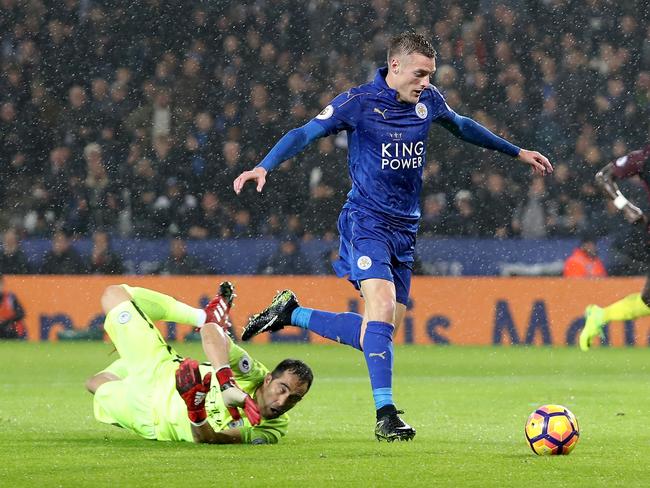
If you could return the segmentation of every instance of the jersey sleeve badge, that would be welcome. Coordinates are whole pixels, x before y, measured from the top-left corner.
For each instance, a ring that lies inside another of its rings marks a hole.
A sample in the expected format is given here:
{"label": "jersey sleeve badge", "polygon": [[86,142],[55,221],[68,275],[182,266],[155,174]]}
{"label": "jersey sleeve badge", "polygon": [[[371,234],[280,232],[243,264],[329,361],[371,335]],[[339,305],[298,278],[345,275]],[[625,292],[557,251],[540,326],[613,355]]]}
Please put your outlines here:
{"label": "jersey sleeve badge", "polygon": [[334,110],[334,107],[330,104],[325,107],[316,117],[316,119],[323,120],[329,119],[333,114]]}

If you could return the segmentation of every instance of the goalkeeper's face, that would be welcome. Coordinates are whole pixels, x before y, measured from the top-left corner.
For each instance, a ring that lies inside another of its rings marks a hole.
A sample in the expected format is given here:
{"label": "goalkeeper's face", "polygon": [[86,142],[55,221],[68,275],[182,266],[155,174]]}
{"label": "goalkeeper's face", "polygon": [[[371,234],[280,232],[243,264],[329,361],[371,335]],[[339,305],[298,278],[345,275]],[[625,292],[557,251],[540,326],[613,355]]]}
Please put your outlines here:
{"label": "goalkeeper's face", "polygon": [[295,406],[304,397],[308,390],[308,386],[305,382],[301,382],[298,376],[288,371],[284,371],[280,376],[273,378],[270,373],[266,375],[263,384],[255,398],[263,418],[268,419],[276,418],[283,414]]}

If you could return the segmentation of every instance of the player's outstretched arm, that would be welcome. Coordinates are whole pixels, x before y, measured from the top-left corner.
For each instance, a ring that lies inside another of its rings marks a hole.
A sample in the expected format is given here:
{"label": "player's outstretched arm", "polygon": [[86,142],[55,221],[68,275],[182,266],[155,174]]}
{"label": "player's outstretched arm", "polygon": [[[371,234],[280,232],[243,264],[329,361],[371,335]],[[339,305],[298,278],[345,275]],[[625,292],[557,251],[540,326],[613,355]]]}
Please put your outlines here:
{"label": "player's outstretched arm", "polygon": [[283,136],[267,155],[260,164],[251,170],[245,171],[236,178],[233,183],[233,188],[236,194],[239,194],[247,181],[255,181],[257,186],[257,191],[261,192],[266,182],[266,176],[267,172],[275,168],[285,161],[295,156],[307,147],[310,143],[326,134],[325,129],[313,120],[301,127],[293,129]]}
{"label": "player's outstretched arm", "polygon": [[596,185],[608,196],[613,200],[614,204],[623,214],[628,222],[633,223],[647,223],[648,219],[640,209],[629,201],[621,192],[614,176],[614,163],[609,163],[598,172],[595,177]]}
{"label": "player's outstretched arm", "polygon": [[526,164],[530,165],[535,174],[545,175],[553,172],[553,167],[547,158],[538,152],[519,148],[508,141],[498,136],[482,125],[470,118],[456,114],[454,111],[447,107],[447,111],[443,114],[438,122],[445,128],[457,137],[465,141],[484,148],[498,151],[516,158]]}

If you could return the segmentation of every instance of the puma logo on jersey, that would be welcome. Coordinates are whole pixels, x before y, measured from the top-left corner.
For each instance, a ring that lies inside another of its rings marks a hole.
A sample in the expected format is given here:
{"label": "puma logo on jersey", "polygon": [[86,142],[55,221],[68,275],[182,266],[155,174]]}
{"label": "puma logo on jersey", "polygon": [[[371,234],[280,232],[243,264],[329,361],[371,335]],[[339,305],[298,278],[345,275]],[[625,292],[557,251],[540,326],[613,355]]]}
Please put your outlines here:
{"label": "puma logo on jersey", "polygon": [[379,357],[384,360],[387,358],[385,356],[387,351],[383,351],[380,353],[369,353],[369,357]]}
{"label": "puma logo on jersey", "polygon": [[385,112],[386,114],[387,109],[384,109],[383,111],[376,107],[375,107],[373,111],[375,113],[377,113],[381,115],[384,120],[386,119]]}

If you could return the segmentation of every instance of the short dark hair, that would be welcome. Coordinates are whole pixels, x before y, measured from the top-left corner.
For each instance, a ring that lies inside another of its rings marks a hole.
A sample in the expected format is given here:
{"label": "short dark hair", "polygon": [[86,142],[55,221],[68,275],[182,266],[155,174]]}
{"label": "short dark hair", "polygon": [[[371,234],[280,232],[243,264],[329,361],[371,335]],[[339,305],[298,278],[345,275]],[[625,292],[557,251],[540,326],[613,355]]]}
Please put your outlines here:
{"label": "short dark hair", "polygon": [[390,59],[397,54],[407,55],[414,53],[418,53],[430,58],[436,59],[437,52],[431,43],[425,36],[411,31],[406,31],[392,38],[389,45],[387,57],[388,64],[390,65]]}
{"label": "short dark hair", "polygon": [[287,371],[297,376],[301,383],[306,383],[308,391],[313,381],[313,373],[309,366],[301,360],[293,359],[285,359],[278,364],[271,373],[273,379],[277,378]]}

